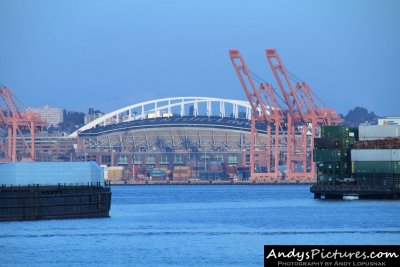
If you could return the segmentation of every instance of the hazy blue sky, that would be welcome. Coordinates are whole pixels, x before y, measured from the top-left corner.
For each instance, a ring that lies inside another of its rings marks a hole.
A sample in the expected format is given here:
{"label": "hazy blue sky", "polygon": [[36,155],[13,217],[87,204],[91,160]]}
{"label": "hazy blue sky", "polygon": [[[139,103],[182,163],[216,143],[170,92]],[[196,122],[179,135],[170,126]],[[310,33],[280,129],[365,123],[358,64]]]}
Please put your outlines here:
{"label": "hazy blue sky", "polygon": [[276,48],[288,69],[309,83],[326,105],[344,113],[356,106],[364,106],[380,115],[400,115],[400,0],[352,1],[348,0],[324,1],[218,1],[214,0],[188,1],[114,1],[72,1],[39,1],[0,0],[0,83],[11,88],[20,100],[28,106],[38,107],[46,104],[71,110],[87,111],[88,106],[107,112],[140,101],[172,96],[207,96],[240,99],[246,99],[228,56],[229,48],[239,48],[251,69],[275,85],[265,57],[265,48]]}

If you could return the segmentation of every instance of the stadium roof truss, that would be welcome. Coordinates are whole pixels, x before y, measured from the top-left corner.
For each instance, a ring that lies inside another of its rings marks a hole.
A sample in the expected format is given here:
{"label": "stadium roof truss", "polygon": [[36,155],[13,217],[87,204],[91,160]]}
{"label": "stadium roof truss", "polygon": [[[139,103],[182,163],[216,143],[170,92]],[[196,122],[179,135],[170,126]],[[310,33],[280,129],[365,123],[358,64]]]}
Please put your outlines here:
{"label": "stadium roof truss", "polygon": [[232,117],[236,119],[240,117],[250,120],[251,118],[251,107],[248,101],[206,97],[175,97],[171,98],[166,98],[147,101],[125,107],[106,114],[96,119],[80,128],[69,136],[72,137],[77,137],[78,133],[100,126],[104,126],[137,120],[142,120],[148,118],[168,117],[179,116],[181,117],[190,115],[191,116],[218,116],[222,118],[227,117]]}

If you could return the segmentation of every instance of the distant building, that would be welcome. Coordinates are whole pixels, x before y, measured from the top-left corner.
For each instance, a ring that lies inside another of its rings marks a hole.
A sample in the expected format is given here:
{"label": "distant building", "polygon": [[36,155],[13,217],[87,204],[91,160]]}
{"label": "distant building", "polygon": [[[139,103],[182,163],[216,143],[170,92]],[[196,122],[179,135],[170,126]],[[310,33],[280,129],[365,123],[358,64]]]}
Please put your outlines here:
{"label": "distant building", "polygon": [[100,110],[96,110],[93,108],[89,108],[89,110],[88,114],[84,116],[84,123],[87,124],[100,117],[104,115],[105,114],[99,111]]}
{"label": "distant building", "polygon": [[[35,161],[50,162],[71,161],[75,161],[75,147],[77,142],[76,138],[70,138],[66,137],[64,133],[51,133],[44,132],[40,133],[37,133],[35,137]],[[31,146],[32,141],[30,136],[25,136],[23,141],[20,137],[17,137],[17,156],[18,160],[22,160],[26,156],[24,153],[24,140]]]}
{"label": "distant building", "polygon": [[49,126],[57,126],[58,124],[63,122],[63,109],[59,108],[52,108],[47,105],[46,105],[41,108],[28,108],[35,113],[39,114],[43,120],[47,122]]}
{"label": "distant building", "polygon": [[389,117],[378,119],[378,125],[400,125],[400,117],[398,116],[396,117]]}

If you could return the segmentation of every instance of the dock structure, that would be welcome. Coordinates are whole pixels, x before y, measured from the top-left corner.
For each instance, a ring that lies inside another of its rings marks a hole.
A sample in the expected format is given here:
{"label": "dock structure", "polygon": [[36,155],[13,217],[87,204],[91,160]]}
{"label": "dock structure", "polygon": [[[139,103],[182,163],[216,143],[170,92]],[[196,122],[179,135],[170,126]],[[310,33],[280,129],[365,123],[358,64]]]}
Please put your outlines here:
{"label": "dock structure", "polygon": [[109,217],[109,212],[111,205],[111,191],[110,184],[104,181],[102,169],[94,162],[14,162],[0,165],[0,221],[13,221],[55,219],[91,218]]}
{"label": "dock structure", "polygon": [[400,187],[382,186],[360,185],[344,185],[346,184],[338,185],[315,184],[310,188],[310,192],[314,193],[314,198],[317,199],[325,198],[326,199],[342,199],[348,196],[355,196],[353,197],[368,199],[368,198],[379,199],[400,199]]}
{"label": "dock structure", "polygon": [[111,204],[111,193],[109,185],[103,186],[99,184],[81,185],[50,185],[8,186],[0,186],[0,221],[15,221],[32,220],[55,219],[88,218],[92,218],[109,217],[109,212]]}

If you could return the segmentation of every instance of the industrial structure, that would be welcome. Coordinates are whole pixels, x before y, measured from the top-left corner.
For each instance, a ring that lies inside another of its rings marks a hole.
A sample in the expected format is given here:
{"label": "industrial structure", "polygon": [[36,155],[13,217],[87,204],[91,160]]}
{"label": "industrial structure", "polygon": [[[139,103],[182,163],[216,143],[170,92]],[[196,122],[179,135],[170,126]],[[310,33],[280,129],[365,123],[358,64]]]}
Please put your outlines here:
{"label": "industrial structure", "polygon": [[357,128],[351,128],[347,126],[326,126],[322,128],[321,138],[315,138],[316,146],[314,153],[314,159],[317,163],[317,182],[309,190],[314,193],[314,198],[340,198],[347,199],[370,198],[387,198],[400,199],[400,126],[395,124],[390,125],[361,125]]}
{"label": "industrial structure", "polygon": [[[289,74],[277,52],[273,49],[266,49],[266,57],[278,85],[279,91],[270,84],[265,82],[248,68],[243,57],[238,50],[229,50],[229,56],[253,111],[251,121],[250,170],[252,179],[265,181],[278,182],[283,179],[291,181],[313,181],[315,177],[314,163],[312,157],[313,144],[317,129],[322,125],[329,125],[339,123],[340,119],[333,109],[321,109],[315,102],[310,87],[304,82]],[[257,161],[257,157],[260,153],[255,145],[255,139],[262,139],[257,134],[257,130],[255,126],[257,122],[266,124],[267,136],[264,149],[267,156],[265,162]],[[265,172],[256,172],[256,167],[260,164],[266,166]],[[279,170],[278,165],[286,166],[285,173]],[[286,153],[280,153],[280,148],[284,149]],[[296,85],[292,86],[292,80],[296,81]],[[254,82],[257,78],[259,85]]]}
{"label": "industrial structure", "polygon": [[[23,112],[16,106],[11,93],[7,88],[1,89],[4,106],[0,123],[8,127],[4,156],[5,161],[17,161],[17,151],[29,151],[20,153],[20,158],[44,161],[95,161],[104,167],[116,167],[110,176],[116,179],[155,179],[168,180],[184,179],[248,179],[252,181],[279,183],[313,182],[316,174],[312,155],[315,137],[319,135],[320,126],[340,123],[340,119],[334,110],[320,108],[309,86],[297,78],[286,69],[275,49],[266,49],[266,57],[278,85],[278,89],[263,80],[248,68],[239,50],[229,50],[230,58],[248,101],[206,97],[173,97],[148,101],[131,105],[103,115],[97,113],[87,119],[88,123],[67,137],[41,134],[40,142],[35,141],[35,129],[45,124],[32,112]],[[35,144],[39,153],[35,158]],[[25,135],[26,130],[30,130],[30,136]]]}
{"label": "industrial structure", "polygon": [[[25,109],[21,108],[21,103],[18,103],[11,90],[8,87],[0,86],[0,127],[2,130],[1,134],[5,137],[0,139],[0,162],[14,162],[18,160],[33,160],[35,157],[35,132],[39,130],[47,124],[43,121],[42,121],[39,115],[31,111],[24,111]],[[22,153],[19,154],[19,158],[17,158],[17,138],[19,138],[22,144]],[[33,142],[28,143],[25,138],[28,134]]]}
{"label": "industrial structure", "polygon": [[[307,83],[299,80],[285,68],[276,50],[266,49],[266,57],[276,80],[279,89],[264,81],[249,69],[238,50],[230,50],[229,56],[243,88],[248,101],[243,101],[203,97],[184,97],[168,98],[144,102],[119,109],[94,120],[72,134],[71,137],[78,137],[77,146],[78,160],[95,160],[100,164],[110,166],[125,165],[126,177],[134,177],[139,173],[145,173],[150,178],[153,169],[166,173],[173,172],[175,166],[189,166],[191,171],[187,178],[216,177],[220,178],[236,176],[238,168],[249,168],[250,180],[268,182],[312,182],[315,178],[315,168],[312,156],[315,138],[321,126],[340,123],[340,119],[334,110],[321,108]],[[218,170],[229,169],[226,173],[211,174],[207,166],[212,163],[222,165]]]}

